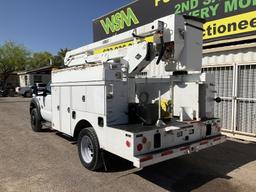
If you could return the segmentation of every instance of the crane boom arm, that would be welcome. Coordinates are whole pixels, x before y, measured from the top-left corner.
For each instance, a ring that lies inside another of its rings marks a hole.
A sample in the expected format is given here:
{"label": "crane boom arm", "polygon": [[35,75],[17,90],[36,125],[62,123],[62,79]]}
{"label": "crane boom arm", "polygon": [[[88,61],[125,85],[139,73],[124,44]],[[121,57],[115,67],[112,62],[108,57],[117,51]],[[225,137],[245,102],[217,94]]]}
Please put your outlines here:
{"label": "crane boom arm", "polygon": [[[134,76],[140,72],[157,57],[156,64],[163,63],[163,62],[167,65],[166,69],[169,71],[201,71],[202,63],[202,22],[197,19],[189,17],[175,15],[171,15],[166,17],[160,18],[150,23],[145,25],[109,38],[68,52],[65,58],[65,66],[70,67],[80,65],[99,63],[103,63],[108,61],[123,62],[120,64],[125,64],[129,69],[129,75]],[[123,46],[122,43],[126,43],[129,42],[129,46]]]}

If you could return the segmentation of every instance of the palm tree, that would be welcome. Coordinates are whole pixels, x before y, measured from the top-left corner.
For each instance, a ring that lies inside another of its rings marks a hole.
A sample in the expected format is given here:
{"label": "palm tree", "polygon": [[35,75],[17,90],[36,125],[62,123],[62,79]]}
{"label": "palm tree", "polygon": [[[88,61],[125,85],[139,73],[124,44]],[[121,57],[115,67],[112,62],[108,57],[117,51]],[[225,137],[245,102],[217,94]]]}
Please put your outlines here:
{"label": "palm tree", "polygon": [[68,48],[64,48],[64,49],[61,48],[57,55],[63,59],[65,58],[66,54],[69,50]]}
{"label": "palm tree", "polygon": [[64,65],[64,59],[66,55],[66,53],[70,50],[67,48],[63,48],[63,49],[61,48],[58,52],[56,56],[54,56],[53,66],[58,67],[60,67]]}

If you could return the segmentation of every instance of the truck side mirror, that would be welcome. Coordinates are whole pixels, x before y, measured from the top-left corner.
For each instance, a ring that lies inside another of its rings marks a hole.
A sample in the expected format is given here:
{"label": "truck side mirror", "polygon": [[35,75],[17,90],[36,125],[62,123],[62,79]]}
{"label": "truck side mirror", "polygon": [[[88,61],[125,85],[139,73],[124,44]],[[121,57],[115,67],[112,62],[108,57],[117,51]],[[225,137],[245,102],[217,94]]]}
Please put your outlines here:
{"label": "truck side mirror", "polygon": [[37,86],[35,86],[35,85],[31,87],[32,90],[32,94],[37,96],[38,95],[38,91]]}
{"label": "truck side mirror", "polygon": [[43,97],[47,96],[47,91],[48,90],[44,89],[40,92],[42,93],[39,93],[39,96],[43,96]]}
{"label": "truck side mirror", "polygon": [[43,97],[47,96],[47,90],[45,89],[38,91],[38,89],[33,89],[33,94],[37,96],[43,96]]}

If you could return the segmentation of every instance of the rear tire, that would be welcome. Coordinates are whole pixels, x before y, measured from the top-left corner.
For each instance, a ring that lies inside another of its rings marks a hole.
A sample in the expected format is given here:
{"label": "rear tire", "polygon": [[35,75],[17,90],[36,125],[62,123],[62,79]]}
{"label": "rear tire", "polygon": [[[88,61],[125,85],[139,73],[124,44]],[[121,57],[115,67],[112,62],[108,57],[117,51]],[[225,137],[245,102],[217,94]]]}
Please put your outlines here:
{"label": "rear tire", "polygon": [[84,167],[88,169],[89,170],[94,171],[98,170],[103,167],[103,162],[101,154],[101,150],[99,144],[97,136],[93,128],[91,127],[82,130],[79,135],[78,142],[78,151],[80,160]]}
{"label": "rear tire", "polygon": [[34,132],[41,132],[42,130],[42,121],[38,111],[35,107],[33,110],[32,108],[31,115],[31,127]]}

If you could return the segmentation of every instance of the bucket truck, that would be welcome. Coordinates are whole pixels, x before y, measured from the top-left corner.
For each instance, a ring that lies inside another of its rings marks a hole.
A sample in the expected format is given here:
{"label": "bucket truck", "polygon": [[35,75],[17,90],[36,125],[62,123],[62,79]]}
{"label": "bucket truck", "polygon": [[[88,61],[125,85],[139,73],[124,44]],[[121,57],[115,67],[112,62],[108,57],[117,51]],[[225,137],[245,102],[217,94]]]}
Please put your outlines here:
{"label": "bucket truck", "polygon": [[[135,167],[141,168],[195,152],[223,143],[226,139],[221,133],[221,120],[214,117],[214,107],[216,102],[221,102],[220,98],[216,97],[214,81],[213,77],[207,74],[201,73],[202,65],[202,32],[203,20],[188,16],[169,15],[137,28],[68,52],[65,58],[65,68],[52,70],[52,83],[47,89],[33,98],[30,105],[31,123],[32,129],[37,132],[42,131],[45,122],[50,123],[52,128],[69,136],[76,138],[78,142],[78,153],[82,164],[88,169],[93,171],[102,167],[104,163],[103,151],[107,151],[132,162]],[[162,75],[157,75],[153,69],[162,69]]]}

